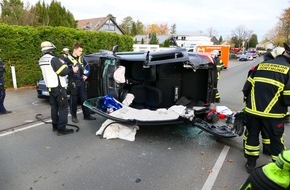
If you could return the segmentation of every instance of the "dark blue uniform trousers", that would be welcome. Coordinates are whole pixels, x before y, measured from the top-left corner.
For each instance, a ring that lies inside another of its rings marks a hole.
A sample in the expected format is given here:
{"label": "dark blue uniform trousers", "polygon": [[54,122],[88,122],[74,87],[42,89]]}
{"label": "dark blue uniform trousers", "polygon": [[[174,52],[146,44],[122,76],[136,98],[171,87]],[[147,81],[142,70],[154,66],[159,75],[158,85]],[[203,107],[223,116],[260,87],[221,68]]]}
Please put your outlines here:
{"label": "dark blue uniform trousers", "polygon": [[83,116],[86,118],[90,117],[90,109],[83,105],[84,101],[87,100],[87,94],[85,86],[86,85],[84,81],[80,81],[76,82],[76,87],[75,92],[77,93],[72,93],[70,96],[70,110],[72,117],[77,117],[76,113],[77,111],[78,100],[79,100],[82,106]]}
{"label": "dark blue uniform trousers", "polygon": [[[59,87],[55,87],[57,88],[52,88],[50,92],[50,97],[51,113],[52,123],[53,127],[57,127],[57,129],[63,130],[65,129],[68,122],[68,102],[64,103],[61,103],[59,100],[59,96],[61,96]],[[63,88],[62,90],[63,96],[66,96],[66,90]],[[67,98],[66,101],[68,101]]]}

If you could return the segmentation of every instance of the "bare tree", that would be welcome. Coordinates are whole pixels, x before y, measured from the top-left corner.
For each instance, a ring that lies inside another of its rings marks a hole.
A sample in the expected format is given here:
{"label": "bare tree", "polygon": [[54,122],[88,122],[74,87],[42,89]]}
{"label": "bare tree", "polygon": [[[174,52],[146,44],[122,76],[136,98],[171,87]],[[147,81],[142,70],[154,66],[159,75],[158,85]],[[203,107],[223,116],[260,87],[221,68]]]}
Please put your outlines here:
{"label": "bare tree", "polygon": [[264,37],[263,43],[264,42],[269,42],[273,44],[275,46],[281,46],[285,41],[285,37],[282,30],[283,30],[281,26],[282,24],[280,21],[275,27],[268,31]]}
{"label": "bare tree", "polygon": [[209,35],[209,37],[217,36],[218,34],[218,32],[212,27],[211,27],[207,29],[207,31]]}
{"label": "bare tree", "polygon": [[248,30],[244,25],[241,25],[237,27],[236,26],[235,30],[232,31],[232,38],[236,38],[239,44],[237,45],[240,47],[245,47],[245,46],[248,42],[253,33],[253,31],[252,30]]}

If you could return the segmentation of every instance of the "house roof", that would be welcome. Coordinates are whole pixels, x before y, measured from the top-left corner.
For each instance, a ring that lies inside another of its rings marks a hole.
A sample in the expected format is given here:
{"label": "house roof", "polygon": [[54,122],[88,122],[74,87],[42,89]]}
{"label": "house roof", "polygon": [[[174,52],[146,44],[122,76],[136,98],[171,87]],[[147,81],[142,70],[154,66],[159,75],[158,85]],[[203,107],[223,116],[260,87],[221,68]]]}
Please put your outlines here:
{"label": "house roof", "polygon": [[79,20],[77,22],[77,28],[80,29],[96,30],[97,31],[109,20],[110,20],[117,26],[120,31],[124,34],[124,33],[120,27],[119,27],[114,18],[110,17],[102,17],[98,18],[94,18]]}

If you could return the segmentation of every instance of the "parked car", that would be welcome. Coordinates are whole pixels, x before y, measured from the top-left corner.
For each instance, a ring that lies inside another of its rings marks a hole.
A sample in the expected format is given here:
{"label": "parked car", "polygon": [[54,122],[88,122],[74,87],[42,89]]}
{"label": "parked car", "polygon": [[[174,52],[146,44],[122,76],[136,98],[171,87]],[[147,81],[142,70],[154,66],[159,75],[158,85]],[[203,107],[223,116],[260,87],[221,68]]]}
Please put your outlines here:
{"label": "parked car", "polygon": [[238,57],[238,61],[246,61],[253,60],[253,57],[249,54],[243,54]]}
{"label": "parked car", "polygon": [[49,97],[49,93],[47,88],[45,84],[45,81],[42,79],[41,79],[37,81],[36,88],[38,98],[43,99],[48,99]]}
{"label": "parked car", "polygon": [[248,53],[250,55],[254,58],[257,58],[258,56],[258,54],[256,50],[249,50]]}
{"label": "parked car", "polygon": [[[36,85],[36,89],[38,98],[43,99],[49,99],[49,92],[46,86],[44,79],[41,79],[37,81]],[[69,99],[69,94],[68,97]]]}
{"label": "parked car", "polygon": [[[217,68],[209,54],[193,52],[187,52],[185,48],[177,48],[166,50],[151,52],[117,52],[115,47],[115,51],[104,51],[87,55],[85,57],[86,61],[91,65],[91,73],[88,79],[88,93],[89,99],[83,103],[94,112],[104,117],[120,123],[135,124],[140,126],[153,125],[164,125],[188,122],[217,137],[231,138],[237,136],[226,126],[218,127],[210,123],[207,119],[208,114],[211,113],[211,107],[214,103],[217,86]],[[180,114],[177,113],[179,109]]]}

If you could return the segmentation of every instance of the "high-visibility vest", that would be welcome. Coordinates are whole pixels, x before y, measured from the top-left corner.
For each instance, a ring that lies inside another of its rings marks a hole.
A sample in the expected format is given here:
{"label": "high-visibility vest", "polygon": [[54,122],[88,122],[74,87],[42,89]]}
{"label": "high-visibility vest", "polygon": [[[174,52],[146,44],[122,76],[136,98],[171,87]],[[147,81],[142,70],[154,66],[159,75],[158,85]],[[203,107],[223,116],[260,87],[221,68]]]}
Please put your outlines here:
{"label": "high-visibility vest", "polygon": [[67,87],[66,76],[58,76],[58,72],[59,73],[66,67],[68,66],[64,65],[58,69],[59,70],[55,72],[52,67],[51,65],[51,61],[53,57],[53,56],[49,54],[45,54],[40,58],[39,63],[45,83],[48,88],[54,88],[58,86],[60,80],[60,83],[62,87]]}

